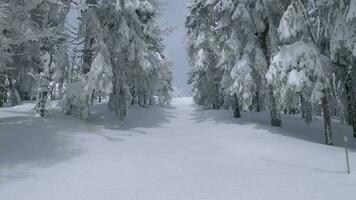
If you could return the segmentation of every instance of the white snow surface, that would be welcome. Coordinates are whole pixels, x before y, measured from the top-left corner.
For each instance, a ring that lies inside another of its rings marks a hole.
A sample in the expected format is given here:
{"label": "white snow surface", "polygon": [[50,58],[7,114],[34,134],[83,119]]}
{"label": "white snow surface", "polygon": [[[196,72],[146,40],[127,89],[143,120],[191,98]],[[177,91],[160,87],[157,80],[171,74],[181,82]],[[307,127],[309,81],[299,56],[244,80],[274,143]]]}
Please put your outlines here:
{"label": "white snow surface", "polygon": [[[268,113],[243,113],[243,119],[232,119],[232,111],[203,111],[194,105],[191,98],[175,98],[171,107],[154,107],[150,109],[132,107],[128,119],[119,125],[107,111],[105,103],[96,105],[89,121],[85,122],[63,115],[54,105],[50,110],[46,119],[34,117],[33,104],[29,103],[16,107],[0,109],[0,200],[7,200],[229,200],[316,200],[355,199],[356,173],[346,174],[345,155],[343,148],[322,145],[322,121],[317,119],[308,127],[299,116],[284,116],[282,129],[269,127]],[[356,170],[356,153],[352,150],[350,154],[352,170]],[[335,129],[336,145],[342,145],[340,129]],[[344,128],[345,132],[349,133],[350,128]]]}

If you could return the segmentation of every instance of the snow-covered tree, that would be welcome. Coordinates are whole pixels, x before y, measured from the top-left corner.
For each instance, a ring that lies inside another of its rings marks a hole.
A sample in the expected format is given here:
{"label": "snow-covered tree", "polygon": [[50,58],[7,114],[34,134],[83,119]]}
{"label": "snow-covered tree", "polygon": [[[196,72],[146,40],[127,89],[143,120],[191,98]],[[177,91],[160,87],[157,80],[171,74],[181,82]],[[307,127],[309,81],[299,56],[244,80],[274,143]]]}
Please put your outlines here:
{"label": "snow-covered tree", "polygon": [[[235,109],[254,110],[259,111],[264,110],[264,100],[267,95],[266,81],[265,76],[268,66],[268,62],[271,49],[270,44],[274,44],[274,40],[269,41],[269,36],[270,32],[267,22],[268,21],[264,1],[250,0],[241,1],[227,0],[217,0],[215,1],[192,1],[190,8],[190,15],[188,16],[186,25],[188,29],[189,44],[189,56],[193,67],[189,81],[192,86],[195,99],[198,104],[204,105],[204,99],[210,96],[217,100],[224,107],[234,106],[236,113],[240,113]],[[214,69],[211,74],[208,69]],[[215,77],[214,83],[210,77]],[[215,83],[216,88],[210,84]],[[206,52],[208,46],[210,51]]]}
{"label": "snow-covered tree", "polygon": [[332,144],[331,112],[332,106],[336,106],[339,112],[345,112],[348,116],[348,122],[356,127],[355,112],[354,73],[355,51],[355,1],[349,0],[336,1],[318,0],[290,0],[286,1],[272,0],[192,0],[190,6],[186,24],[188,36],[188,54],[192,68],[188,82],[192,87],[194,98],[197,103],[210,110],[214,102],[218,102],[217,107],[232,107],[236,117],[240,117],[240,109],[261,111],[267,108],[271,113],[271,124],[275,126],[281,126],[281,108],[292,113],[301,112],[307,123],[311,122],[314,112],[320,108],[324,113],[326,144]]}
{"label": "snow-covered tree", "polygon": [[164,48],[162,44],[162,30],[156,25],[157,13],[160,8],[160,2],[153,0],[139,0],[133,1],[113,0],[101,1],[87,0],[83,6],[84,8],[81,18],[80,32],[79,37],[83,38],[84,43],[82,65],[79,76],[76,80],[72,80],[66,96],[65,113],[79,116],[84,119],[88,118],[91,105],[96,93],[105,94],[109,95],[109,109],[117,115],[119,120],[123,120],[127,114],[128,104],[137,102],[140,106],[148,106],[153,103],[153,99],[154,95],[163,96],[168,97],[169,92],[172,90],[170,85],[172,80],[167,59],[163,54]]}
{"label": "snow-covered tree", "polygon": [[[66,50],[63,46],[66,36],[63,35],[64,29],[64,23],[68,7],[69,0],[53,1],[17,0],[11,1],[2,1],[1,4],[6,8],[2,16],[4,20],[2,26],[2,41],[4,41],[3,48],[6,49],[7,60],[1,63],[7,66],[6,70],[1,73],[5,74],[6,86],[9,91],[11,104],[16,105],[21,103],[21,99],[32,99],[36,94],[40,85],[42,85],[39,91],[39,96],[43,97],[42,102],[46,100],[47,96],[47,90],[41,82],[42,78],[38,78],[40,73],[43,78],[45,73],[49,75],[55,71],[55,67],[58,62],[57,55]],[[47,88],[52,77],[47,77]],[[41,112],[45,110],[45,102],[42,108]]]}
{"label": "snow-covered tree", "polygon": [[213,29],[215,23],[216,23],[215,19],[211,14],[214,8],[214,1],[196,0],[198,1],[192,1],[189,7],[190,12],[186,21],[186,26],[188,33],[188,53],[190,65],[192,66],[188,82],[192,87],[194,99],[197,104],[201,105],[206,109],[219,109],[223,104],[221,97],[222,92],[221,89],[222,70],[217,67],[219,61],[218,52],[218,47],[214,42],[216,32]]}
{"label": "snow-covered tree", "polygon": [[4,102],[6,101],[7,93],[6,83],[7,75],[8,63],[12,62],[11,61],[11,56],[8,51],[9,47],[9,39],[7,33],[7,29],[8,29],[10,25],[7,20],[9,20],[7,18],[9,10],[9,6],[6,2],[2,1],[0,1],[0,26],[2,29],[2,34],[0,34],[0,42],[1,46],[0,53],[0,107],[2,107]]}

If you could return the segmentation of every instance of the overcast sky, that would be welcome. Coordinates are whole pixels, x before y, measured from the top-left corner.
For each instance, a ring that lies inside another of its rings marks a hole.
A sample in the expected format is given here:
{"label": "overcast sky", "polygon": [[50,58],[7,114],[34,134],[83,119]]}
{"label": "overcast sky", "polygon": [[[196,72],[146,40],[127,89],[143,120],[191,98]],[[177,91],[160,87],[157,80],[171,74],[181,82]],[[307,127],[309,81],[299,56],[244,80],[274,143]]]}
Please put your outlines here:
{"label": "overcast sky", "polygon": [[169,36],[165,38],[165,43],[167,47],[167,54],[170,59],[174,64],[172,71],[173,71],[174,82],[174,86],[175,86],[187,93],[191,92],[187,84],[186,85],[187,79],[187,74],[189,70],[187,62],[187,56],[184,43],[185,31],[184,25],[187,12],[187,7],[189,0],[166,0],[167,2],[163,16],[161,16],[161,23],[170,26],[174,26],[178,28]]}

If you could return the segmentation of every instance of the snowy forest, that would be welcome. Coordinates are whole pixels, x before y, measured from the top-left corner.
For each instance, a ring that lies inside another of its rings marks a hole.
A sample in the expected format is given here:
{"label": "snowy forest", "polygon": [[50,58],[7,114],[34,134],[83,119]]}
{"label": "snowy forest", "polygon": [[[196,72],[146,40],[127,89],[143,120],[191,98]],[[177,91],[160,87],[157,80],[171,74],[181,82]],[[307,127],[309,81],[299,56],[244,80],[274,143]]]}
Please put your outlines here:
{"label": "snowy forest", "polygon": [[325,144],[333,145],[331,122],[332,118],[337,118],[353,127],[353,135],[356,139],[356,1],[350,0],[287,0],[283,1],[277,0],[196,0],[191,3],[186,23],[188,34],[188,48],[190,64],[192,68],[189,78],[189,83],[193,89],[194,101],[206,109],[227,109],[232,108],[236,118],[241,117],[240,111],[269,111],[271,116],[271,126],[282,126],[281,112],[288,114],[301,114],[306,123],[310,123],[314,116],[323,116],[325,133]]}
{"label": "snowy forest", "polygon": [[[0,5],[1,13],[0,20],[2,32],[1,36],[0,95],[0,108],[7,101],[13,106],[20,105],[23,100],[37,100],[36,110],[43,118],[46,114],[46,100],[62,100],[63,112],[83,119],[87,119],[94,101],[109,97],[109,109],[116,114],[119,120],[123,120],[127,116],[127,104],[138,104],[142,106],[149,106],[157,102],[164,105],[169,103],[172,89],[172,75],[170,71],[171,64],[163,53],[165,47],[162,43],[162,37],[167,31],[161,29],[157,24],[157,16],[160,11],[160,3],[156,0],[134,1],[90,0],[82,1],[60,0],[1,0]],[[79,19],[68,19],[69,9],[75,7],[80,13]],[[159,97],[155,101],[154,96]]]}
{"label": "snowy forest", "polygon": [[338,200],[354,200],[356,188],[356,0],[0,0],[0,200]]}

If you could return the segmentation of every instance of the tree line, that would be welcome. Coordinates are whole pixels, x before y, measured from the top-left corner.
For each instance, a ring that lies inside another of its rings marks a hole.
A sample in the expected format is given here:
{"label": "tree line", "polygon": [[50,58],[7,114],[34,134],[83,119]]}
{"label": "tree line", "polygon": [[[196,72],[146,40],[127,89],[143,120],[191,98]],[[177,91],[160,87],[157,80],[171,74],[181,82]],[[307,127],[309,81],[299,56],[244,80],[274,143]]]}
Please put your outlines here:
{"label": "tree line", "polygon": [[106,96],[109,100],[109,109],[117,115],[120,120],[126,117],[128,104],[137,104],[141,106],[149,106],[157,102],[161,104],[168,104],[171,98],[172,84],[171,64],[164,53],[165,48],[162,42],[162,37],[169,32],[158,26],[157,19],[162,9],[162,3],[158,0],[0,0],[0,108],[7,101],[13,106],[18,105],[24,100],[37,100],[36,109],[41,116],[45,116],[47,99],[61,100],[64,113],[88,120],[91,107],[95,100],[101,101]]}
{"label": "tree line", "polygon": [[356,139],[356,0],[340,0],[336,1],[322,0],[192,0],[188,8],[189,12],[186,20],[187,38],[187,48],[191,69],[188,82],[192,89],[195,102],[207,109],[227,109],[232,108],[236,118],[241,117],[241,111],[269,111],[271,115],[271,126],[282,126],[281,113],[292,114],[301,114],[308,124],[312,121],[314,115],[323,116],[325,129],[325,144],[333,145],[331,119],[336,117],[353,127],[353,134]]}

